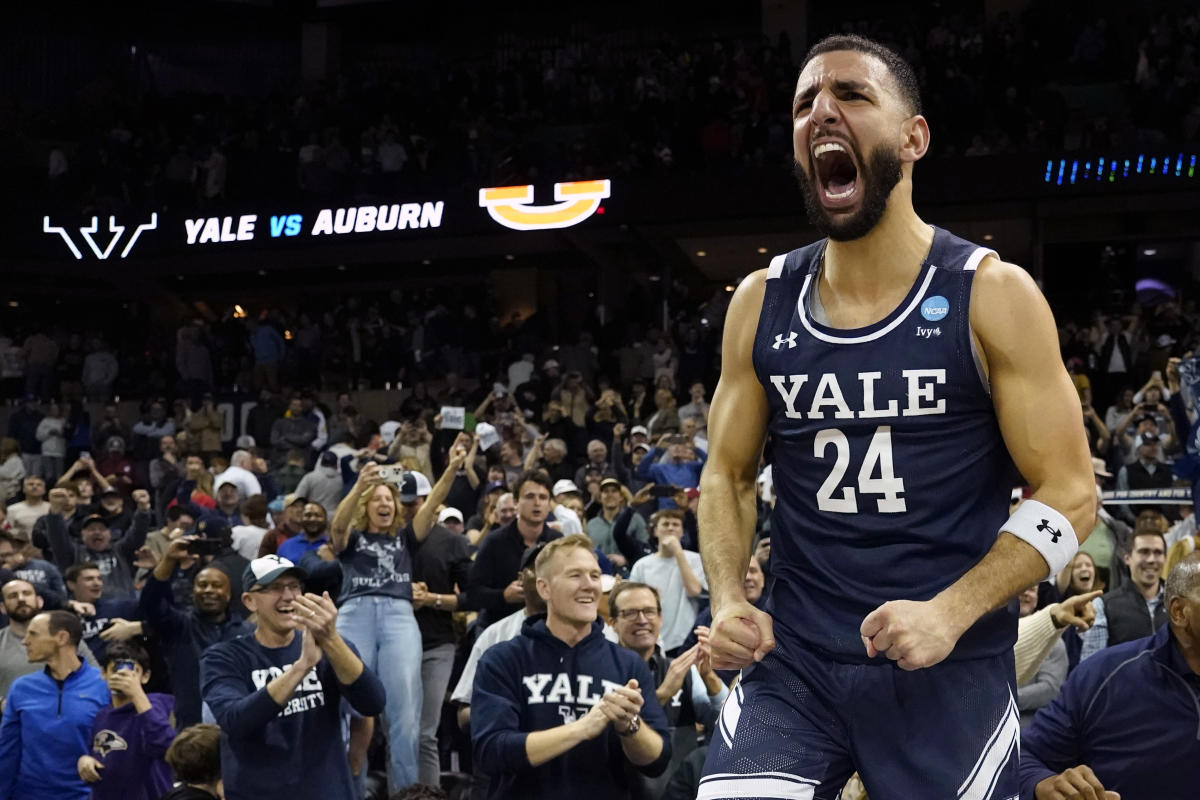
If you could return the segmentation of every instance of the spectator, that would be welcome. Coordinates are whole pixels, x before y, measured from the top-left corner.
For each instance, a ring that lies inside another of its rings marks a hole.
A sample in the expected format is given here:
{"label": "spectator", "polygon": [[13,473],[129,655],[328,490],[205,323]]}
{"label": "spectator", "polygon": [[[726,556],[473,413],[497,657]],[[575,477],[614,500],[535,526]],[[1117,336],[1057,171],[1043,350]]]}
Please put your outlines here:
{"label": "spectator", "polygon": [[421,640],[413,609],[412,555],[419,543],[425,540],[432,525],[433,509],[419,508],[411,526],[402,528],[401,504],[420,505],[414,473],[405,474],[403,493],[379,477],[379,465],[369,462],[361,471],[353,488],[340,504],[331,526],[331,547],[342,566],[343,577],[340,598],[339,631],[360,645],[364,664],[377,673],[387,690],[389,755],[389,788],[394,791],[417,782],[418,735],[421,712]]}
{"label": "spectator", "polygon": [[224,797],[224,788],[221,776],[220,753],[220,727],[210,724],[197,724],[181,730],[166,751],[165,759],[179,784],[164,795],[159,800],[217,800]]}
{"label": "spectator", "polygon": [[67,602],[67,592],[62,573],[54,564],[31,556],[32,546],[9,531],[0,529],[0,565],[11,571],[14,576],[32,584],[51,610],[64,607]]}
{"label": "spectator", "polygon": [[17,440],[20,446],[21,455],[26,476],[38,476],[42,475],[41,462],[41,444],[36,435],[42,416],[36,405],[37,397],[32,394],[26,394],[20,407],[10,414],[8,422],[8,436]]}
{"label": "spectator", "polygon": [[338,611],[329,597],[303,593],[304,571],[274,555],[253,560],[243,576],[244,601],[258,619],[253,635],[216,644],[203,653],[201,664],[204,700],[221,728],[221,760],[226,800],[254,800],[265,797],[287,797],[296,800],[320,800],[355,796],[345,749],[330,744],[341,741],[343,701],[365,718],[384,712],[384,686],[337,630]]}
{"label": "spectator", "polygon": [[161,513],[174,495],[181,477],[179,458],[180,454],[176,438],[172,436],[162,436],[159,441],[159,455],[149,463],[149,482],[154,498],[154,507]]}
{"label": "spectator", "polygon": [[49,503],[45,501],[46,483],[37,473],[31,473],[24,480],[22,485],[24,497],[23,501],[8,505],[6,511],[9,525],[13,533],[25,541],[31,541],[33,528],[36,521],[50,511]]}
{"label": "spectator", "polygon": [[[111,487],[100,492],[98,506],[91,514],[100,515],[113,534],[114,539],[121,537],[133,520],[134,511],[125,507],[125,496],[119,491]],[[143,490],[134,490],[138,502],[148,502],[149,494]],[[83,528],[81,519],[79,528]]]}
{"label": "spectator", "polygon": [[[635,475],[642,480],[652,482],[658,486],[672,486],[684,489],[697,487],[706,456],[702,451],[695,451],[692,443],[678,436],[662,435],[658,442],[642,459],[635,470]],[[659,497],[658,506],[659,510],[677,507],[671,497]],[[666,457],[660,464],[658,461],[666,446]]]}
{"label": "spectator", "polygon": [[493,531],[483,540],[471,569],[468,584],[468,599],[472,607],[480,609],[479,624],[485,627],[521,609],[524,604],[523,592],[518,576],[521,554],[529,547],[539,542],[558,538],[562,535],[545,524],[550,505],[551,482],[545,472],[531,471],[523,474],[518,480],[517,515],[512,522]]}
{"label": "spectator", "polygon": [[[1117,645],[1082,663],[1069,677],[1057,699],[1038,713],[1031,726],[1022,732],[1020,771],[1023,797],[1047,800],[1063,797],[1087,797],[1162,798],[1189,797],[1200,782],[1200,745],[1195,734],[1197,722],[1195,682],[1200,670],[1200,557],[1192,555],[1169,575],[1165,592],[1168,620],[1151,635]],[[1168,769],[1163,755],[1170,754]]]}
{"label": "spectator", "polygon": [[1161,532],[1139,532],[1134,535],[1130,552],[1124,559],[1130,571],[1130,581],[1096,599],[1093,603],[1097,617],[1091,629],[1082,635],[1081,662],[1105,648],[1150,635],[1166,621],[1167,609],[1163,594],[1162,571],[1166,553],[1165,538]]}
{"label": "spectator", "polygon": [[201,697],[199,671],[200,656],[209,646],[252,633],[253,629],[231,610],[231,581],[227,573],[217,567],[209,566],[198,571],[193,581],[193,606],[184,608],[176,604],[170,582],[180,562],[190,557],[188,549],[192,536],[174,540],[147,580],[139,599],[140,616],[162,643],[169,672],[171,692],[175,698],[175,714],[177,727],[185,727],[201,721]]}
{"label": "spectator", "polygon": [[465,592],[471,566],[471,556],[467,539],[460,532],[454,532],[440,524],[434,524],[430,518],[449,493],[467,457],[468,434],[461,434],[452,449],[454,454],[443,474],[426,497],[416,499],[412,505],[405,505],[405,515],[410,518],[414,531],[428,525],[427,536],[413,555],[413,593],[415,613],[422,640],[421,684],[423,692],[421,708],[418,777],[420,784],[440,786],[440,758],[437,734],[442,716],[442,709],[453,666],[457,637],[452,616],[453,612],[470,610]]}
{"label": "spectator", "polygon": [[673,659],[668,659],[658,645],[662,611],[658,593],[652,586],[624,580],[609,593],[609,616],[621,646],[633,651],[645,661],[654,679],[656,696],[667,717],[672,739],[672,758],[667,770],[656,778],[643,778],[643,797],[660,797],[676,768],[697,745],[696,728],[698,724],[711,729],[719,716],[722,704],[728,695],[728,689],[714,671],[700,644],[695,644]]}
{"label": "spectator", "polygon": [[689,403],[679,407],[678,411],[681,421],[690,417],[699,416],[702,420],[699,427],[703,429],[707,427],[707,422],[710,405],[706,400],[706,386],[701,382],[694,382],[689,389]]}
{"label": "spectator", "polygon": [[79,755],[87,751],[93,719],[110,701],[109,691],[96,667],[81,661],[77,653],[82,637],[82,627],[77,617],[69,611],[58,610],[37,614],[28,623],[24,641],[30,664],[46,667],[16,679],[7,693],[0,733],[0,798],[44,798],[48,800],[86,800],[89,795],[88,787],[78,775],[76,765]]}
{"label": "spectator", "polygon": [[[605,554],[615,567],[624,569],[629,566],[627,559],[621,552],[612,533],[617,516],[627,507],[626,490],[617,479],[609,477],[600,482],[600,513],[588,520],[587,527],[588,536],[595,542],[599,551]],[[643,542],[649,539],[644,519],[633,511],[626,530],[627,535]]]}
{"label": "spectator", "polygon": [[336,454],[331,451],[326,451],[320,455],[317,466],[301,478],[295,492],[299,496],[309,499],[321,505],[327,515],[333,515],[342,498],[344,486]]}
{"label": "spectator", "polygon": [[91,562],[82,562],[71,565],[65,572],[66,585],[71,597],[70,605],[80,618],[83,625],[83,642],[91,651],[100,665],[104,663],[109,642],[122,642],[141,637],[144,632],[139,616],[137,600],[131,599],[116,599],[103,597],[103,578],[97,565]]}
{"label": "spectator", "polygon": [[81,541],[72,541],[60,516],[56,514],[48,520],[47,534],[56,564],[63,570],[78,562],[95,563],[104,579],[104,596],[114,598],[130,598],[135,596],[134,583],[135,568],[133,563],[138,550],[143,546],[151,524],[151,514],[148,493],[144,490],[137,490],[134,497],[138,507],[132,526],[115,545],[112,532],[102,516],[94,514],[85,519],[81,526]]}
{"label": "spectator", "polygon": [[41,445],[41,473],[46,482],[50,484],[56,483],[63,473],[66,448],[67,421],[63,415],[59,404],[53,401],[48,404],[46,414],[38,424],[36,435]]}
{"label": "spectator", "polygon": [[283,512],[275,517],[276,525],[263,537],[258,556],[276,553],[280,544],[304,531],[303,522],[303,510],[308,498],[297,494],[285,498]]}
{"label": "spectator", "polygon": [[0,506],[7,506],[18,494],[21,490],[23,480],[26,474],[24,463],[21,458],[19,441],[11,437],[4,437],[0,442]]}
{"label": "spectator", "polygon": [[583,533],[583,523],[579,512],[583,509],[580,490],[576,484],[570,479],[557,480],[552,488],[554,506],[550,510],[554,518],[554,525],[565,535]]}
{"label": "spectator", "polygon": [[248,561],[256,558],[264,538],[268,531],[267,513],[268,509],[266,500],[260,493],[251,496],[242,503],[240,509],[240,514],[244,518],[245,524],[232,527],[232,547]]}
{"label": "spectator", "polygon": [[107,403],[111,399],[113,386],[119,375],[119,365],[117,359],[109,349],[103,340],[97,339],[92,342],[91,352],[84,358],[81,378],[85,399],[95,403]]}
{"label": "spectator", "polygon": [[114,403],[109,403],[104,406],[102,418],[95,428],[93,438],[93,449],[99,453],[105,450],[110,439],[114,437],[120,438],[123,442],[130,441],[131,433],[127,425],[120,419],[118,406]]}
{"label": "spectator", "polygon": [[26,392],[43,401],[54,395],[54,368],[59,356],[60,347],[55,340],[41,331],[37,331],[27,337],[23,345],[26,368]]}
{"label": "spectator", "polygon": [[489,798],[559,798],[568,793],[577,798],[631,798],[627,764],[650,776],[662,774],[671,758],[668,722],[652,689],[654,679],[642,658],[604,639],[603,622],[597,618],[601,573],[589,539],[577,534],[548,544],[535,560],[536,590],[547,603],[547,616],[527,618],[518,637],[491,647],[479,659],[472,701],[472,743],[479,768],[490,777]]}
{"label": "spectator", "polygon": [[[1022,729],[1032,721],[1035,712],[1050,703],[1057,695],[1067,677],[1068,669],[1068,654],[1063,640],[1060,636],[1055,641],[1047,656],[1042,660],[1035,675],[1027,681],[1017,683],[1017,706],[1020,713],[1020,722]],[[1038,596],[1038,588],[1036,583],[1022,591],[1018,597],[1020,618],[1029,617],[1037,608]]]}
{"label": "spectator", "polygon": [[674,396],[669,388],[660,388],[655,391],[654,398],[656,410],[646,421],[647,435],[651,437],[661,437],[667,434],[673,434],[678,432],[680,427],[680,418],[676,406]]}
{"label": "spectator", "polygon": [[254,465],[254,457],[248,450],[240,449],[234,451],[230,458],[230,465],[222,472],[214,477],[214,483],[218,488],[227,483],[233,483],[238,489],[239,500],[244,500],[254,495],[263,495],[263,489],[253,471]]}
{"label": "spectator", "polygon": [[[281,493],[285,495],[298,493],[298,487],[304,476],[308,474],[307,465],[307,452],[297,449],[291,449],[287,454],[285,463],[277,467],[272,471],[272,475]],[[337,458],[336,454],[331,453],[333,466],[337,468]],[[338,480],[339,493],[342,482],[339,475]]]}
{"label": "spectator", "polygon": [[157,800],[172,787],[171,772],[163,758],[175,735],[169,719],[173,703],[171,696],[158,693],[147,694],[143,687],[151,678],[150,658],[142,646],[122,641],[111,647],[105,660],[103,673],[111,698],[111,706],[101,709],[92,722],[90,746],[77,762],[78,775],[91,786],[91,800]]}
{"label": "spectator", "polygon": [[647,584],[659,591],[662,608],[662,622],[661,635],[663,648],[669,656],[682,647],[685,640],[694,627],[701,595],[707,592],[707,585],[699,553],[683,549],[680,540],[683,534],[683,512],[673,509],[657,511],[651,519],[652,534],[658,544],[656,552],[637,561],[630,570],[630,580]]}
{"label": "spectator", "polygon": [[303,501],[301,515],[302,532],[280,544],[277,552],[281,557],[298,564],[307,552],[315,552],[328,543],[328,520],[325,508],[319,503],[311,501]]}
{"label": "spectator", "polygon": [[232,481],[227,480],[217,484],[216,501],[216,507],[213,513],[231,528],[245,524],[240,509],[241,498],[239,486]]}
{"label": "spectator", "polygon": [[254,382],[256,387],[274,392],[279,389],[279,363],[283,359],[285,348],[284,339],[272,324],[253,319],[249,321],[250,343],[254,359]]}
{"label": "spectator", "polygon": [[[33,585],[26,581],[14,578],[8,577],[0,587],[0,597],[9,624],[0,630],[0,700],[7,695],[12,684],[17,678],[38,671],[38,662],[30,661],[23,645],[30,621],[43,610],[43,599],[37,594]],[[85,644],[81,642],[79,648],[79,657],[95,666],[97,661]]]}
{"label": "spectator", "polygon": [[272,424],[269,439],[272,447],[273,461],[277,466],[285,462],[289,451],[293,449],[300,449],[307,452],[317,433],[315,424],[303,415],[301,400],[299,396],[293,396],[285,413]]}
{"label": "spectator", "polygon": [[599,470],[601,477],[616,477],[608,457],[608,447],[602,441],[595,439],[588,442],[586,451],[587,461],[575,471],[574,482],[577,486],[585,486],[587,481],[587,473],[589,469]]}
{"label": "spectator", "polygon": [[545,545],[541,542],[526,549],[522,555],[519,575],[524,597],[524,607],[490,626],[476,638],[458,681],[451,695],[451,701],[459,704],[457,718],[460,728],[467,730],[469,726],[471,700],[476,670],[479,659],[484,652],[497,643],[509,640],[519,635],[525,618],[546,613],[545,602],[536,590],[535,559]]}
{"label": "spectator", "polygon": [[[222,414],[215,407],[212,392],[204,392],[199,408],[192,411],[187,421],[187,429],[193,443],[193,450],[208,458],[221,452],[224,421]],[[242,475],[240,484],[245,482],[246,496],[259,492],[250,491],[254,485]],[[236,458],[236,452],[231,459],[231,464],[241,467],[249,467]]]}

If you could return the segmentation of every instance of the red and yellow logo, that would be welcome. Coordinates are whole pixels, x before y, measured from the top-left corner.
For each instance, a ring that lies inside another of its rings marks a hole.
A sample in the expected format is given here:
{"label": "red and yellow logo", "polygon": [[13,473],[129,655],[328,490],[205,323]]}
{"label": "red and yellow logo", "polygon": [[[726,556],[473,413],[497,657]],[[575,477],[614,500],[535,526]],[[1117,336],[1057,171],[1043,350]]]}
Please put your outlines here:
{"label": "red and yellow logo", "polygon": [[554,187],[555,204],[540,206],[531,205],[535,196],[533,185],[486,188],[480,190],[479,205],[487,209],[490,216],[501,225],[516,230],[532,230],[569,227],[578,224],[596,212],[601,200],[610,196],[610,180],[599,180],[556,183]]}

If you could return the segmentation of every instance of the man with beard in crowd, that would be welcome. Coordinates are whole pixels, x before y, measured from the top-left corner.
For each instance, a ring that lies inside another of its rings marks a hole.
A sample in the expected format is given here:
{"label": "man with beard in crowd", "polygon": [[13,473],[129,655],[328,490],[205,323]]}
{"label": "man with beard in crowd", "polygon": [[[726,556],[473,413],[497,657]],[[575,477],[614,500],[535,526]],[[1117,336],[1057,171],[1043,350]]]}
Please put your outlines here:
{"label": "man with beard in crowd", "polygon": [[[32,585],[26,581],[18,579],[10,579],[0,587],[0,597],[10,624],[0,630],[0,699],[6,696],[13,681],[20,676],[36,672],[40,665],[29,661],[23,644],[30,621],[43,610],[43,599],[37,595]],[[97,662],[87,645],[81,641],[78,649],[80,658],[97,667]]]}
{"label": "man with beard in crowd", "polygon": [[326,510],[319,502],[305,501],[302,506],[301,520],[302,532],[286,540],[279,546],[277,554],[296,564],[300,564],[305,554],[318,550],[328,542],[328,520]]}

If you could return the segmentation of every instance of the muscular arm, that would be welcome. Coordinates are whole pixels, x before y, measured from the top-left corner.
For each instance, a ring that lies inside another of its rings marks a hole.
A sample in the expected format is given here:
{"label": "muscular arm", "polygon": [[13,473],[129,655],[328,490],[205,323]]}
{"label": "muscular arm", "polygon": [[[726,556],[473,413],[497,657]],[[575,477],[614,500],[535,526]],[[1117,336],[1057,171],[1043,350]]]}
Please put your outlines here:
{"label": "muscular arm", "polygon": [[700,498],[698,511],[700,548],[714,612],[731,600],[744,600],[743,582],[750,558],[756,520],[755,485],[757,466],[765,438],[768,410],[767,399],[752,365],[753,341],[764,294],[765,270],[753,274],[741,283],[734,295],[727,315],[722,347],[722,372],[712,402],[709,419],[709,450],[707,464],[700,481]]}
{"label": "muscular arm", "polygon": [[[1081,542],[1091,532],[1095,516],[1095,489],[1078,396],[1059,356],[1054,319],[1044,298],[1028,274],[1018,267],[989,259],[981,265],[972,290],[971,323],[984,357],[1001,434],[1018,469],[1033,489],[1032,497],[1067,516]],[[1004,604],[1024,587],[1047,577],[1048,563],[1033,546],[1007,532],[1002,532],[984,559],[933,600],[949,612],[958,636],[986,613]]]}

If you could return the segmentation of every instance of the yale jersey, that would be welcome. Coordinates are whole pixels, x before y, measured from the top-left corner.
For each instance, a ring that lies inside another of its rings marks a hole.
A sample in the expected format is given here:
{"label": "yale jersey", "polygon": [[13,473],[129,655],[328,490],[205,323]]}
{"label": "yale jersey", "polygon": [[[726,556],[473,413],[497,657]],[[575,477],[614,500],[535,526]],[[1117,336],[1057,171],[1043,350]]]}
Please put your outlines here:
{"label": "yale jersey", "polygon": [[[989,391],[972,348],[968,311],[974,269],[990,252],[936,227],[932,247],[908,295],[888,316],[871,326],[850,330],[831,328],[815,319],[812,311],[825,240],[772,260],[753,350],[754,367],[768,399],[776,505],[771,519],[773,587],[769,604],[777,626],[834,656],[866,660],[859,628],[864,617],[884,602],[903,599],[927,600],[955,581],[986,554],[1006,518],[1010,490],[1019,480],[1000,434]],[[959,640],[951,659],[995,655],[1013,647],[1016,615],[1009,608],[985,616]]]}

